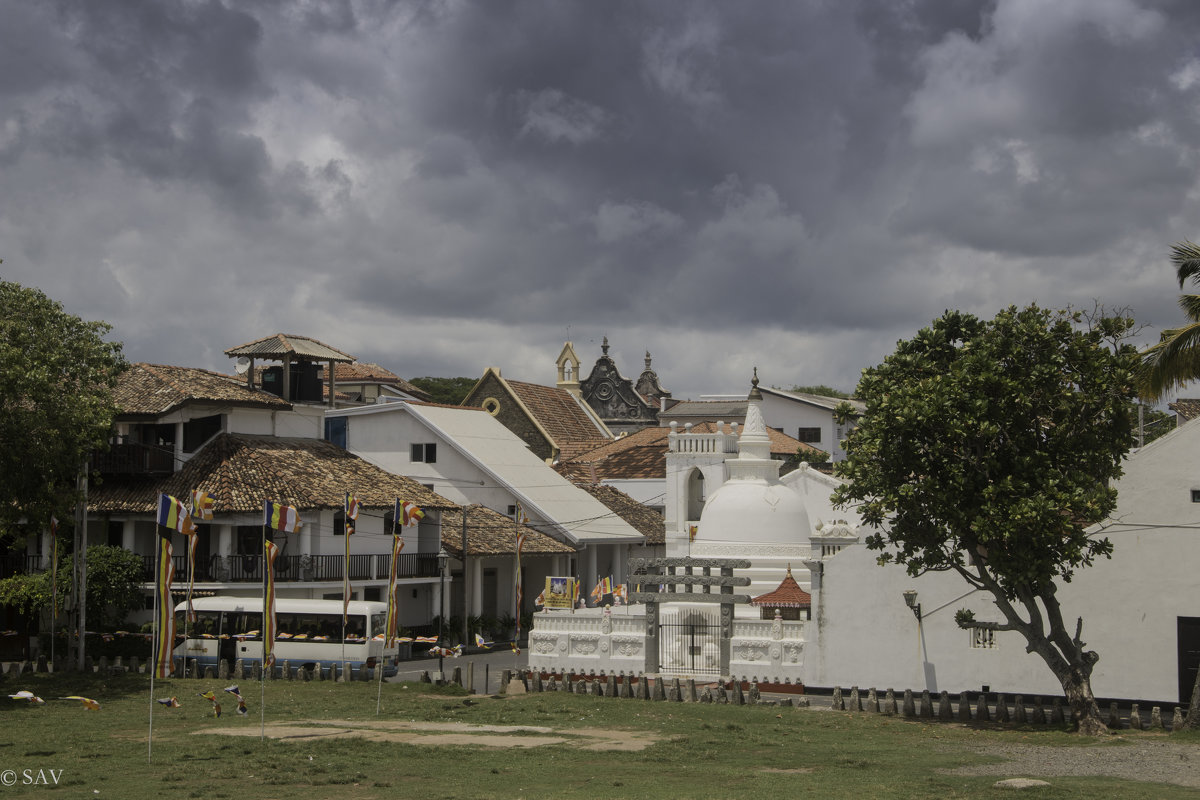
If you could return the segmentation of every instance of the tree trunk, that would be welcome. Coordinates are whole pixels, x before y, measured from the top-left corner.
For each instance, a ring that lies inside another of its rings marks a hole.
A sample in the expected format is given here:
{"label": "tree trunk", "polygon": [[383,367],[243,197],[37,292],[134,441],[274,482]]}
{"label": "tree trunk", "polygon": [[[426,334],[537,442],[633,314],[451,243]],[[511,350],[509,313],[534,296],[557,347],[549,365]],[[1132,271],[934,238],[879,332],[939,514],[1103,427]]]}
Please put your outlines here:
{"label": "tree trunk", "polygon": [[1090,736],[1098,736],[1107,733],[1108,729],[1094,696],[1090,683],[1090,676],[1083,676],[1076,674],[1066,677],[1060,677],[1067,701],[1071,709],[1072,719],[1076,725],[1078,733]]}

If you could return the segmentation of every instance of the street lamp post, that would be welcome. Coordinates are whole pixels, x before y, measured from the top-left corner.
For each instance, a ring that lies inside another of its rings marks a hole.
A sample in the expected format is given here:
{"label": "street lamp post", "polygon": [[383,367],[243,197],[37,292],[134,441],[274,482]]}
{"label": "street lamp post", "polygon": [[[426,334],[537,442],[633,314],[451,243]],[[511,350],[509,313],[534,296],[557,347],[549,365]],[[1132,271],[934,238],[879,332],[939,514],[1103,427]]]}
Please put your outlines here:
{"label": "street lamp post", "polygon": [[439,551],[437,557],[440,578],[438,642],[439,662],[439,680],[444,680],[443,664],[445,645],[442,640],[446,605],[445,584],[445,578],[449,555],[443,546]]}

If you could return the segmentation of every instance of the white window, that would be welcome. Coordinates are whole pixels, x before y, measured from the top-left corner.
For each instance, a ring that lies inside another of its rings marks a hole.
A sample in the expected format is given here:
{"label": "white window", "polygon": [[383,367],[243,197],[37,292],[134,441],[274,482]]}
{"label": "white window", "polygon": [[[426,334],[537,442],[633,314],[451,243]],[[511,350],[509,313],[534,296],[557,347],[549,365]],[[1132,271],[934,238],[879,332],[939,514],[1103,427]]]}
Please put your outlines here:
{"label": "white window", "polygon": [[989,628],[972,627],[967,630],[970,635],[970,645],[972,649],[995,649],[996,645],[995,640],[995,631]]}

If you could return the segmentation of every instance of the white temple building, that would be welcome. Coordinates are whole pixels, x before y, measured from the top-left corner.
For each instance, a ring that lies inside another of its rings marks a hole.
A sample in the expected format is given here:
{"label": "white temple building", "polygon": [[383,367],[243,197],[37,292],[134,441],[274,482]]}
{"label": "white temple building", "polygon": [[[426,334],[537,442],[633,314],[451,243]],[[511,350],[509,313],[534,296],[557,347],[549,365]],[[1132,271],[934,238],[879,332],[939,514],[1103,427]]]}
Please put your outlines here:
{"label": "white temple building", "polygon": [[[959,628],[954,619],[957,609],[970,609],[978,620],[1001,620],[989,593],[974,590],[955,573],[927,573],[914,578],[896,564],[880,566],[852,509],[834,509],[829,498],[841,480],[805,466],[783,476],[768,455],[758,387],[750,392],[745,426],[719,425],[716,433],[691,433],[690,426],[672,426],[667,463],[666,556],[647,571],[674,571],[678,586],[647,574],[636,598],[656,603],[658,618],[646,604],[539,612],[530,636],[530,667],[544,671],[732,678],[826,688],[851,686],[957,692],[971,690],[1055,697],[1062,689],[1043,660],[1027,652],[1024,638],[1014,632]],[[1092,678],[1096,697],[1186,704],[1200,663],[1200,510],[1200,422],[1181,427],[1128,457],[1114,516],[1091,530],[1113,541],[1114,555],[1078,572],[1058,589],[1066,618],[1083,618],[1083,640],[1101,656]],[[720,591],[737,592],[738,603],[717,605]],[[719,577],[721,563],[735,563],[732,582]],[[782,602],[773,610],[769,598],[800,597],[802,602]],[[728,635],[728,660],[722,659],[720,634]]]}

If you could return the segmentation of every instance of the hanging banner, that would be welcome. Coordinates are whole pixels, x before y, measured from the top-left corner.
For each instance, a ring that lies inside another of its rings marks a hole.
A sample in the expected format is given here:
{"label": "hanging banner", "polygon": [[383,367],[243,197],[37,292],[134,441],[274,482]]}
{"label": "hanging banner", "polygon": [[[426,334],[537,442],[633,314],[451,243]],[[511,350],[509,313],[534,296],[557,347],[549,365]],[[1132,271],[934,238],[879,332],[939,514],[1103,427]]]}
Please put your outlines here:
{"label": "hanging banner", "polygon": [[387,601],[387,612],[385,628],[385,650],[396,646],[397,642],[399,609],[398,608],[397,586],[398,566],[400,554],[405,542],[401,536],[393,536],[393,541]]}
{"label": "hanging banner", "polygon": [[264,668],[273,668],[275,661],[273,650],[276,634],[274,563],[280,549],[269,539],[264,541],[265,552],[266,556],[264,570],[266,586],[264,597],[263,642],[263,660]]}
{"label": "hanging banner", "polygon": [[575,579],[571,577],[547,577],[543,594],[545,609],[571,610],[574,604],[575,590]]}
{"label": "hanging banner", "polygon": [[171,590],[173,579],[173,552],[170,539],[171,531],[160,529],[159,544],[159,555],[156,574],[156,590],[158,595],[157,616],[155,631],[156,636],[154,673],[156,677],[165,678],[170,675],[172,666],[172,653],[175,637],[174,615],[171,598]]}

